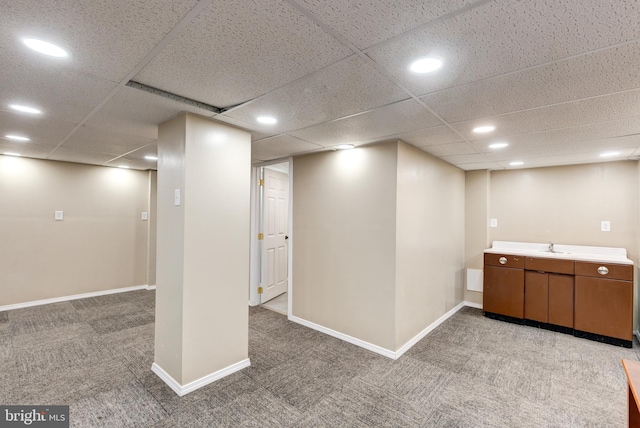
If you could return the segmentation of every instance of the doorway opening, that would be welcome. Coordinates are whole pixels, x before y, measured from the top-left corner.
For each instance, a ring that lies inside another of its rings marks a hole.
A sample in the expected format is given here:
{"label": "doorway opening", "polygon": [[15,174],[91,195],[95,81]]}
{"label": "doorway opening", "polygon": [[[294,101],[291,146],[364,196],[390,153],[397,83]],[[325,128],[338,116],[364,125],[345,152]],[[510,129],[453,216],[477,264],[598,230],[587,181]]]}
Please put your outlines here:
{"label": "doorway opening", "polygon": [[266,308],[290,316],[292,312],[292,298],[291,282],[292,276],[291,259],[293,240],[291,233],[292,217],[292,163],[290,159],[285,161],[269,162],[253,166],[252,174],[253,179],[252,194],[252,236],[250,298],[249,302],[251,306],[261,305]]}

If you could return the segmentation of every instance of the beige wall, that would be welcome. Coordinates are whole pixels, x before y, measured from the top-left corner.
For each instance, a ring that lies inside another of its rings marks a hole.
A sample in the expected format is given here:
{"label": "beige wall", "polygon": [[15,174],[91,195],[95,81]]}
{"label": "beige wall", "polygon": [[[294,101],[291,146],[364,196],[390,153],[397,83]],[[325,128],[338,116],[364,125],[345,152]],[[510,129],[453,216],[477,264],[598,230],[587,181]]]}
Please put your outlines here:
{"label": "beige wall", "polygon": [[[249,226],[250,178],[250,133],[201,117],[187,113],[161,125],[159,131],[158,208],[156,335],[155,362],[179,383],[183,385],[248,359]],[[181,189],[181,206],[174,206],[174,189]]]}
{"label": "beige wall", "polygon": [[[465,268],[470,269],[483,269],[483,250],[491,246],[489,237],[488,220],[489,206],[490,174],[489,170],[478,170],[476,171],[468,171],[465,175]],[[473,291],[466,290],[466,281],[465,283],[465,301],[478,304],[482,304],[482,293]]]}
{"label": "beige wall", "polygon": [[390,350],[395,349],[395,231],[397,142],[373,145],[346,151],[326,152],[293,158],[293,315]]}
{"label": "beige wall", "polygon": [[156,285],[156,257],[157,235],[157,171],[149,170],[149,197],[148,228],[147,265],[147,285]]}
{"label": "beige wall", "polygon": [[403,143],[398,143],[396,236],[396,341],[394,349],[398,349],[447,312],[463,301],[464,210],[465,176],[463,171],[418,149]]}
{"label": "beige wall", "polygon": [[[638,253],[638,175],[636,162],[626,161],[556,167],[495,171],[491,173],[490,196],[490,218],[498,219],[498,228],[490,228],[490,240],[541,242],[597,246],[625,247],[630,258],[637,261]],[[600,220],[611,220],[611,232],[600,232]]]}
{"label": "beige wall", "polygon": [[[3,202],[0,211],[0,306],[145,284],[147,280],[147,222],[141,221],[141,213],[148,210],[148,172],[6,156],[0,156],[0,198]],[[55,210],[64,210],[64,221],[54,221]]]}

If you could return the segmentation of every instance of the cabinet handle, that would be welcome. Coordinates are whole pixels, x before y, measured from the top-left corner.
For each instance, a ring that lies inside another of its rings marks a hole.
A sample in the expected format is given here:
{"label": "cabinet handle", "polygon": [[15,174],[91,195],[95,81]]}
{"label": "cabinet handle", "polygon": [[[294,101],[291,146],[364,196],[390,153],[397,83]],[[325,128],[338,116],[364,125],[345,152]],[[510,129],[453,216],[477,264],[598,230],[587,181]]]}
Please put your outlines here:
{"label": "cabinet handle", "polygon": [[499,263],[503,265],[507,263],[507,258],[505,257],[500,257],[499,259]]}
{"label": "cabinet handle", "polygon": [[602,275],[607,275],[609,273],[609,269],[608,268],[604,266],[600,266],[599,268],[598,266],[597,272]]}

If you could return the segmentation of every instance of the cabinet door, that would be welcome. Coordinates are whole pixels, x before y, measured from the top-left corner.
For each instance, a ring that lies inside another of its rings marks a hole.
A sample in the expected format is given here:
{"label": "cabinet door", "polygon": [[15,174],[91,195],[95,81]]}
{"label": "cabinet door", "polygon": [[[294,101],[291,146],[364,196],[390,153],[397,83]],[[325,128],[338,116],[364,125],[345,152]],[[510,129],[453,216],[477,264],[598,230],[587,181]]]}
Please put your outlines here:
{"label": "cabinet door", "polygon": [[633,282],[627,281],[602,279],[593,277],[575,276],[575,304],[574,329],[582,331],[627,340],[632,340],[632,319],[633,315],[632,304],[632,298]]}
{"label": "cabinet door", "polygon": [[574,316],[574,277],[569,275],[549,274],[549,323],[570,328],[573,328],[574,324],[573,320]]}
{"label": "cabinet door", "polygon": [[524,315],[525,319],[546,323],[548,322],[549,282],[549,274],[531,271],[525,271],[525,304]]}
{"label": "cabinet door", "polygon": [[483,308],[485,311],[508,316],[521,319],[524,317],[524,270],[490,266],[485,265],[484,270],[484,279]]}

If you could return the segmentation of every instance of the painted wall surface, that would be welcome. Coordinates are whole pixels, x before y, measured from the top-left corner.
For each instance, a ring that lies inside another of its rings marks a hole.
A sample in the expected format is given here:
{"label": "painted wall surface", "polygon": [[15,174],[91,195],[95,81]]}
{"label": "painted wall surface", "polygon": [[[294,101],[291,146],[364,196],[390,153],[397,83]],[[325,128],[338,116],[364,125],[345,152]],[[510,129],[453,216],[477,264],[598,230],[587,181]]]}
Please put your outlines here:
{"label": "painted wall surface", "polygon": [[[495,171],[491,172],[490,195],[490,218],[498,219],[498,228],[490,228],[490,240],[537,242],[550,242],[562,244],[620,247],[626,248],[630,259],[638,261],[638,191],[637,166],[635,161],[626,161],[556,167]],[[599,226],[602,220],[611,220],[611,232],[602,232]]]}
{"label": "painted wall surface", "polygon": [[183,115],[159,125],[158,137],[157,209],[156,294],[155,340],[155,351],[154,362],[180,383],[182,376],[183,302],[183,288],[184,221],[184,209],[174,206],[174,189],[184,189],[186,121]]}
{"label": "painted wall surface", "polygon": [[293,160],[293,315],[298,317],[390,350],[395,349],[395,257],[397,142],[390,142],[343,151],[327,152],[297,157]]}
{"label": "painted wall surface", "polygon": [[[156,320],[155,362],[182,386],[248,358],[248,307],[249,271],[250,133],[211,120],[186,113],[163,124],[159,127],[158,210]],[[175,207],[175,189],[180,189],[181,195],[180,205]]]}
{"label": "painted wall surface", "polygon": [[185,212],[183,329],[183,345],[185,352],[183,363],[183,382],[187,383],[248,358],[248,307],[249,291],[251,139],[250,133],[194,115],[187,115],[186,159],[184,205]]}
{"label": "painted wall surface", "polygon": [[[489,237],[488,220],[489,210],[490,172],[487,170],[478,170],[465,172],[465,268],[470,269],[483,269],[484,260],[483,257],[483,250],[491,246]],[[478,304],[482,304],[482,293],[474,291],[467,290],[465,282],[465,301]]]}
{"label": "painted wall surface", "polygon": [[400,142],[398,146],[396,233],[396,340],[394,351],[400,348],[443,315],[463,301],[464,212],[465,176],[463,171],[416,148]]}
{"label": "painted wall surface", "polygon": [[156,258],[157,236],[157,171],[149,170],[149,200],[148,223],[148,230],[147,271],[147,285],[156,285]]}
{"label": "painted wall surface", "polygon": [[[148,172],[6,156],[0,156],[0,198],[3,204],[0,213],[0,306],[51,298],[147,284],[147,222],[141,221],[141,212],[148,210]],[[64,221],[54,221],[55,210],[64,211]]]}

